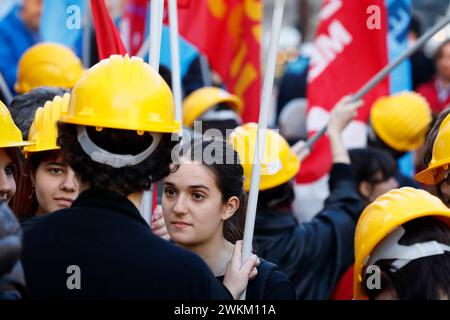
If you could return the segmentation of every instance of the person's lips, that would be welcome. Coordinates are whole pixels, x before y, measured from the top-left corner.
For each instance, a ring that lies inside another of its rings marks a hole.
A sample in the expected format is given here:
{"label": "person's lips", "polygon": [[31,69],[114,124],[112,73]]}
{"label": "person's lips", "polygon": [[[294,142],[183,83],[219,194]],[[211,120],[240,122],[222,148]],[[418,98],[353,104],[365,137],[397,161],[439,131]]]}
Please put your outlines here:
{"label": "person's lips", "polygon": [[65,207],[70,207],[72,204],[74,200],[72,198],[64,197],[56,197],[58,198],[54,198],[58,205]]}
{"label": "person's lips", "polygon": [[175,221],[171,223],[173,224],[172,225],[177,229],[181,230],[186,228],[192,226],[192,224],[182,221]]}

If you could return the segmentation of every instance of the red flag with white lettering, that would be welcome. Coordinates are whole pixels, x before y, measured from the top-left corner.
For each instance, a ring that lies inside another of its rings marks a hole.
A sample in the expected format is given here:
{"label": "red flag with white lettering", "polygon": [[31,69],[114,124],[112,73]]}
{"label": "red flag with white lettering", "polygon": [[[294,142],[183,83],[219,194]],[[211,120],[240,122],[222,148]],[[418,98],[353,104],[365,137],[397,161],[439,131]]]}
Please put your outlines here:
{"label": "red flag with white lettering", "polygon": [[[329,121],[329,113],[335,104],[344,96],[356,92],[374,75],[388,63],[387,36],[388,29],[387,14],[384,0],[360,0],[356,1],[334,0],[324,0],[319,16],[320,22],[318,28],[311,55],[307,92],[308,100],[307,125],[309,137],[322,128]],[[389,83],[387,78],[364,97],[365,103],[354,120],[344,132],[344,137],[347,147],[362,147],[366,145],[367,137],[367,124],[372,104],[378,97],[389,94]],[[311,155],[302,163],[302,167],[297,178],[297,183],[310,183],[319,179],[328,173],[332,163],[331,152],[328,137],[323,136],[315,145]]]}

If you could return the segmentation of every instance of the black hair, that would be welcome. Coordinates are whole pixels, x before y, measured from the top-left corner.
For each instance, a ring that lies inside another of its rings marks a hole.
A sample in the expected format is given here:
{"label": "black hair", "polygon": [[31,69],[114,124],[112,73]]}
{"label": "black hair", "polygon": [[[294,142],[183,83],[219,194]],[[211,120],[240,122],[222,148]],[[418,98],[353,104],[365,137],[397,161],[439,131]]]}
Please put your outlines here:
{"label": "black hair", "polygon": [[[58,137],[58,145],[60,145],[63,157],[66,162],[80,178],[81,183],[87,183],[89,187],[117,193],[124,196],[137,192],[149,190],[152,182],[156,182],[170,173],[171,155],[171,151],[177,141],[171,141],[171,134],[163,134],[159,145],[147,159],[136,165],[120,168],[114,168],[110,166],[93,161],[82,149],[77,139],[77,130],[76,125],[62,123],[58,123],[59,136]],[[99,131],[92,127],[86,127],[87,133],[92,141],[101,148],[115,154],[130,154],[134,155],[143,151],[149,147],[153,140],[152,136],[147,132],[142,135],[138,135],[136,131],[111,129],[105,128]]]}
{"label": "black hair", "polygon": [[[349,154],[352,168],[354,173],[357,185],[364,181],[374,184],[388,179],[395,176],[397,168],[395,160],[390,153],[380,149],[370,147],[366,148],[350,149]],[[375,176],[379,171],[382,175],[381,180],[375,180]]]}
{"label": "black hair", "polygon": [[259,192],[257,207],[257,211],[263,212],[264,211],[276,210],[281,208],[290,208],[293,201],[294,201],[295,197],[294,187],[292,181],[287,182],[273,188]]}
{"label": "black hair", "polygon": [[[365,288],[369,298],[374,299],[385,290],[394,291],[400,300],[429,300],[450,299],[450,251],[443,254],[420,258],[412,261],[403,267],[396,271],[391,270],[392,259],[380,260],[374,264],[380,268],[381,274],[381,287],[374,289]],[[419,243],[430,241],[436,241],[441,244],[450,245],[450,227],[443,221],[435,217],[423,217],[408,222],[402,225],[406,232],[399,241],[399,244],[409,246]],[[364,282],[367,283],[367,274]]]}
{"label": "black hair", "polygon": [[[240,202],[240,206],[234,214],[229,219],[225,220],[223,230],[224,238],[228,241],[234,244],[238,240],[242,240],[244,231],[247,202],[247,196],[243,187],[244,179],[243,175],[244,173],[243,168],[240,163],[239,155],[232,147],[229,143],[221,139],[193,139],[189,142],[190,146],[187,154],[182,155],[192,161],[199,163],[207,167],[214,175],[216,184],[222,195],[222,202],[225,203],[232,197],[238,197]],[[205,159],[205,150],[212,150],[211,155],[211,159]],[[177,171],[177,165],[173,170]]]}
{"label": "black hair", "polygon": [[28,139],[28,131],[34,119],[36,110],[40,107],[43,107],[47,101],[52,101],[57,96],[62,96],[70,91],[66,89],[55,87],[39,87],[25,93],[14,97],[9,106],[9,110],[15,123],[21,131],[24,139]]}

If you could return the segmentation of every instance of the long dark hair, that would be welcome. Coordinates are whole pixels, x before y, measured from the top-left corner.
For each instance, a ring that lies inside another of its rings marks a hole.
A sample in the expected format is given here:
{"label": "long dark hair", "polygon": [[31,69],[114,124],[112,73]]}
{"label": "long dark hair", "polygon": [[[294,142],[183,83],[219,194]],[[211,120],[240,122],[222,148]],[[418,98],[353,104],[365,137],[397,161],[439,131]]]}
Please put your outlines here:
{"label": "long dark hair", "polygon": [[[233,244],[238,240],[242,240],[244,232],[246,211],[247,207],[247,196],[243,188],[244,178],[243,176],[244,172],[239,159],[238,153],[227,142],[220,139],[196,139],[188,142],[189,148],[185,149],[186,153],[182,155],[191,160],[206,166],[214,175],[216,184],[222,195],[222,203],[226,203],[231,197],[238,197],[240,202],[240,206],[232,216],[224,222],[223,233],[225,239]],[[211,159],[205,159],[206,150],[211,150]],[[178,167],[176,165],[174,169],[176,171]]]}
{"label": "long dark hair", "polygon": [[22,175],[22,161],[21,163],[19,152],[20,152],[18,148],[5,148],[3,149],[7,155],[11,160],[14,166],[14,170],[13,174],[14,180],[16,184],[16,193],[12,198],[10,201],[10,206],[13,212],[16,213],[15,209],[17,201],[17,190],[20,186],[20,179]]}
{"label": "long dark hair", "polygon": [[40,164],[44,162],[55,161],[61,156],[60,150],[51,150],[49,151],[45,151],[33,153],[30,154],[23,167],[23,174],[20,176],[16,194],[14,204],[14,211],[19,220],[26,219],[33,217],[36,214],[39,204],[36,197],[31,177],[35,175]]}

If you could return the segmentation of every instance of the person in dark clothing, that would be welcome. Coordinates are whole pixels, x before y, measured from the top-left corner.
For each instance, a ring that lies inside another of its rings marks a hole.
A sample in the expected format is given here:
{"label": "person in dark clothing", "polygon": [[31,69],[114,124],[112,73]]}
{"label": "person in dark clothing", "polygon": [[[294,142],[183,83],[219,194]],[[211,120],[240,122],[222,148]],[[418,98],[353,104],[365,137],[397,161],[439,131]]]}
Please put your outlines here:
{"label": "person in dark clothing", "polygon": [[[241,251],[246,209],[246,194],[243,188],[243,170],[238,155],[227,142],[220,140],[193,140],[191,145],[187,145],[177,166],[168,177],[164,178],[164,189],[162,201],[162,209],[167,228],[171,239],[177,244],[198,254],[208,265],[213,273],[232,293],[236,300],[242,292],[237,292],[230,289],[233,282],[243,282],[248,279],[233,279],[229,272],[233,265],[242,265]],[[257,269],[257,275],[253,272],[251,276],[255,277],[248,282],[246,300],[290,300],[295,299],[295,292],[293,286],[284,274],[274,264],[262,260]],[[243,268],[254,265],[253,258],[256,262],[256,256],[252,255],[243,265]],[[218,150],[211,159],[206,157],[208,153],[202,151],[211,149]]]}
{"label": "person in dark clothing", "polygon": [[309,58],[304,56],[305,55],[300,55],[296,60],[287,64],[286,69],[280,81],[279,88],[279,92],[277,98],[277,109],[276,113],[277,117],[276,121],[278,121],[279,116],[284,107],[291,101],[298,98],[306,98],[307,94],[307,78],[308,74]]}
{"label": "person in dark clothing", "polygon": [[361,300],[450,300],[450,210],[437,198],[422,190],[405,187],[392,190],[381,196],[363,210],[355,232],[355,261],[354,284],[354,299]]}
{"label": "person in dark clothing", "polygon": [[[328,129],[332,150],[334,163],[330,175],[330,195],[326,201],[324,209],[310,222],[299,225],[290,207],[294,199],[292,179],[296,176],[299,166],[299,161],[289,149],[286,141],[280,136],[276,137],[270,134],[265,146],[271,145],[269,139],[279,140],[277,149],[266,149],[266,156],[263,161],[255,229],[256,252],[260,257],[279,265],[280,269],[286,273],[295,286],[297,299],[329,299],[334,288],[341,275],[353,263],[353,239],[356,223],[364,205],[358,193],[347,152],[340,136],[342,131],[351,120],[361,102],[349,104],[344,100],[333,109]],[[249,182],[251,174],[251,167],[244,167],[246,182],[246,190],[249,190]],[[253,133],[253,138],[247,133],[248,144],[255,145],[256,133]],[[239,153],[245,152],[242,147]],[[272,146],[277,145],[272,141]]]}
{"label": "person in dark clothing", "polygon": [[395,177],[396,171],[397,173],[395,160],[389,153],[380,149],[372,148],[350,149],[349,154],[351,160],[351,164],[354,174],[359,193],[366,205],[371,203],[381,195],[390,190],[398,187],[398,183]]}
{"label": "person in dark clothing", "polygon": [[14,120],[14,121],[21,131],[24,139],[28,139],[28,131],[34,119],[35,112],[39,107],[43,107],[47,101],[52,101],[57,96],[63,96],[64,94],[69,92],[69,90],[56,87],[39,87],[20,95],[15,96],[9,105],[8,108]]}
{"label": "person in dark clothing", "polygon": [[21,264],[19,260],[22,247],[22,232],[19,224],[13,214],[7,206],[0,201],[0,300],[17,300],[27,298],[27,292],[25,286],[23,271]]}
{"label": "person in dark clothing", "polygon": [[[358,192],[363,200],[366,207],[380,196],[389,191],[398,187],[398,183],[395,177],[397,170],[394,158],[387,152],[380,149],[367,147],[369,148],[353,149],[349,150],[349,154],[352,168],[354,174]],[[344,274],[337,284],[332,296],[332,300],[351,300],[353,297],[353,281],[354,265],[352,265]]]}
{"label": "person in dark clothing", "polygon": [[170,135],[179,131],[181,125],[175,119],[172,93],[162,78],[147,64],[135,57],[113,55],[91,68],[74,88],[68,108],[62,112],[58,126],[59,134],[58,143],[64,158],[80,178],[80,195],[70,208],[57,211],[50,215],[30,219],[24,225],[24,247],[22,257],[27,284],[32,298],[61,299],[231,299],[230,293],[216,280],[202,260],[193,254],[159,238],[153,234],[139,211],[144,190],[149,190],[152,181],[158,181],[170,172],[171,150],[176,142]]}
{"label": "person in dark clothing", "polygon": [[20,177],[19,187],[16,193],[14,204],[15,213],[21,222],[25,219],[35,216],[41,216],[65,208],[70,207],[73,202],[79,193],[79,180],[72,168],[65,163],[61,153],[60,148],[57,144],[57,136],[58,134],[56,124],[62,110],[68,107],[70,96],[67,92],[62,98],[57,96],[51,101],[46,102],[42,108],[38,108],[33,122],[29,131],[30,133],[28,138],[33,145],[25,147],[22,152],[25,158],[24,169],[24,174]]}
{"label": "person in dark clothing", "polygon": [[[371,109],[368,142],[369,146],[381,149],[388,152],[393,156],[395,160],[398,160],[408,152],[414,151],[423,145],[430,126],[432,121],[432,115],[430,107],[427,101],[419,94],[412,92],[402,92],[391,96],[378,98]],[[401,187],[408,186],[416,188],[420,188],[420,184],[411,178],[397,171],[396,178]]]}

